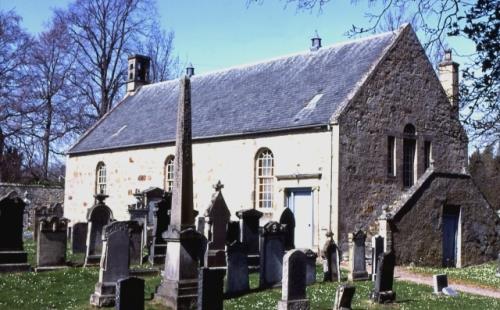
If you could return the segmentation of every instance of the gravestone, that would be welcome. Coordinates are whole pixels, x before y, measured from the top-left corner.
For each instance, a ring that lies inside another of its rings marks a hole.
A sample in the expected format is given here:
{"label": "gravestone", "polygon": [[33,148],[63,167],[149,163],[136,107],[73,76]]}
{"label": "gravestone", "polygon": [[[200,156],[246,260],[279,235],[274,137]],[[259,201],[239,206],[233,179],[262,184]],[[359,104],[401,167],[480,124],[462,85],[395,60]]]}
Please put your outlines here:
{"label": "gravestone", "polygon": [[142,279],[135,277],[126,277],[118,280],[116,286],[116,297],[115,310],[144,310],[144,295],[145,283],[144,279]]}
{"label": "gravestone", "polygon": [[163,235],[167,230],[169,226],[170,222],[170,214],[172,199],[172,194],[169,192],[165,192],[161,200],[155,202],[153,207],[154,209],[154,216],[153,237],[152,244],[150,248],[149,259],[150,263],[154,265],[161,265],[165,264],[165,258],[166,254],[167,242]]}
{"label": "gravestone", "polygon": [[255,269],[259,267],[260,260],[259,239],[259,223],[260,219],[263,215],[263,213],[257,210],[253,209],[247,209],[243,210],[236,211],[236,215],[240,220],[240,240],[247,249],[248,261],[249,266],[251,269]]}
{"label": "gravestone", "polygon": [[395,261],[395,254],[391,251],[380,255],[377,267],[376,277],[374,289],[372,292],[371,298],[374,302],[381,303],[390,303],[394,301],[396,297],[396,294],[393,290],[394,275]]}
{"label": "gravestone", "polygon": [[28,257],[23,247],[23,219],[25,204],[15,191],[12,191],[0,198],[0,272],[12,272],[29,271],[30,267],[27,261]]}
{"label": "gravestone", "polygon": [[371,259],[372,267],[372,281],[375,281],[378,261],[379,256],[383,253],[384,253],[384,239],[381,235],[377,235],[372,237],[372,255]]}
{"label": "gravestone", "polygon": [[458,294],[456,290],[449,286],[448,286],[444,288],[443,287],[442,292],[443,294],[449,296],[454,297],[458,296]]}
{"label": "gravestone", "polygon": [[88,223],[84,223],[80,222],[81,223],[75,223],[72,228],[71,235],[72,252],[73,254],[82,253],[86,253],[86,241],[88,230]]}
{"label": "gravestone", "polygon": [[333,233],[330,231],[326,233],[327,238],[324,244],[321,252],[321,256],[323,260],[323,281],[327,282],[334,281],[340,282],[341,278],[340,267],[340,259],[339,250],[336,244],[333,239]]}
{"label": "gravestone", "polygon": [[289,250],[295,248],[294,243],[295,222],[295,218],[293,212],[288,207],[283,210],[283,211],[280,217],[279,223],[283,225],[286,225],[285,242],[285,250]]}
{"label": "gravestone", "polygon": [[200,216],[200,217],[197,218],[197,224],[196,228],[199,233],[205,235],[205,226],[206,222],[205,217]]}
{"label": "gravestone", "polygon": [[89,209],[87,214],[88,228],[86,243],[86,249],[85,266],[95,265],[100,262],[102,250],[102,236],[104,227],[113,221],[113,217],[111,209],[103,202],[108,196],[101,193],[93,196],[97,199],[97,203],[93,207]]}
{"label": "gravestone", "polygon": [[90,304],[99,307],[106,306],[113,306],[115,303],[116,284],[118,280],[129,276],[129,259],[130,237],[130,221],[116,221],[104,227],[102,253],[100,262],[99,281],[95,286],[95,291],[90,297]]}
{"label": "gravestone", "polygon": [[309,301],[306,295],[306,265],[307,257],[303,251],[297,249],[295,250],[291,250],[286,253],[283,259],[283,268],[282,275],[283,273],[282,288],[282,297],[278,304],[278,310],[299,309],[306,310],[310,308]]}
{"label": "gravestone", "polygon": [[142,264],[143,259],[144,241],[143,235],[144,231],[143,226],[144,222],[141,223],[135,220],[129,221],[130,227],[130,254],[129,252],[130,260],[130,264],[135,265]]}
{"label": "gravestone", "polygon": [[205,267],[201,267],[199,270],[198,298],[197,310],[222,310],[223,308],[224,292],[223,294],[224,286],[224,281],[225,269],[220,267],[211,268]]}
{"label": "gravestone", "polygon": [[209,226],[208,233],[208,256],[207,263],[209,267],[222,267],[226,265],[225,258],[225,252],[224,250],[226,242],[228,224],[230,219],[230,212],[226,204],[221,191],[223,187],[220,181],[215,186],[214,184],[215,193],[213,194],[210,206],[206,209],[205,217]]}
{"label": "gravestone", "polygon": [[[136,203],[128,206],[128,210],[130,218],[130,221],[133,221],[137,223],[141,229],[140,234],[140,246],[141,244],[140,255],[141,255],[140,260],[134,255],[138,255],[138,248],[133,248],[137,250],[133,254],[131,251],[131,264],[142,264],[143,260],[143,256],[142,258],[144,248],[147,244],[148,240],[148,217],[149,211],[147,207],[144,202],[144,195],[140,192],[137,189],[133,196],[136,198]],[[138,231],[136,231],[133,228],[132,233],[133,243],[138,241],[136,240]]]}
{"label": "gravestone", "polygon": [[355,292],[355,286],[345,285],[340,285],[336,290],[334,306],[333,305],[333,310],[352,310],[351,305]]}
{"label": "gravestone", "polygon": [[36,271],[50,270],[59,268],[66,267],[67,234],[67,228],[68,220],[63,218],[52,216],[53,217],[41,218],[39,220],[39,232],[37,236],[37,245],[36,260],[37,266]]}
{"label": "gravestone", "polygon": [[364,280],[368,280],[368,273],[366,269],[365,249],[366,233],[360,230],[355,233],[349,233],[348,237],[349,245],[349,280],[352,281]]}
{"label": "gravestone", "polygon": [[225,292],[226,296],[237,296],[249,291],[249,276],[248,259],[247,255],[246,248],[240,241],[235,241],[227,246],[227,274]]}
{"label": "gravestone", "polygon": [[448,282],[447,275],[445,274],[436,274],[438,275],[433,275],[433,283],[434,293],[437,294],[441,294],[443,288],[448,287]]}
{"label": "gravestone", "polygon": [[238,221],[230,221],[228,224],[227,234],[226,239],[226,244],[232,244],[236,241],[241,242],[240,239],[240,225]]}
{"label": "gravestone", "polygon": [[271,221],[261,228],[260,255],[260,266],[259,270],[260,276],[260,280],[259,284],[260,288],[266,288],[281,285],[282,274],[283,258],[285,251],[284,245],[285,233],[285,228],[277,222]]}
{"label": "gravestone", "polygon": [[316,261],[318,256],[315,252],[310,249],[300,249],[306,256],[306,285],[310,285],[315,283],[316,281]]}
{"label": "gravestone", "polygon": [[58,203],[54,203],[49,206],[42,206],[36,207],[33,211],[33,226],[34,240],[37,240],[39,229],[39,223],[42,218],[45,218],[55,216],[59,218],[63,218],[63,209],[62,204]]}

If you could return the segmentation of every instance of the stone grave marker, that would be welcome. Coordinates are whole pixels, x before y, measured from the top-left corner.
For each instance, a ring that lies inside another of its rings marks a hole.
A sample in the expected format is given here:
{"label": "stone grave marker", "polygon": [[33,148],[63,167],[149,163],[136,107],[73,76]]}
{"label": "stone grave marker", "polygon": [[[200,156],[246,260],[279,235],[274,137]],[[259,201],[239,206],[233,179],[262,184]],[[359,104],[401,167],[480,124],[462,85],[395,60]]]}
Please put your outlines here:
{"label": "stone grave marker", "polygon": [[262,288],[266,288],[280,285],[282,277],[282,272],[283,258],[285,251],[284,245],[285,233],[285,228],[277,222],[271,221],[266,224],[261,230],[260,253],[260,265],[259,274],[260,272],[259,280],[260,278],[259,286]]}
{"label": "stone grave marker", "polygon": [[248,259],[247,255],[246,248],[242,243],[237,240],[227,246],[227,272],[225,292],[226,296],[237,296],[249,291],[249,276]]}
{"label": "stone grave marker", "polygon": [[458,293],[451,287],[449,286],[444,288],[443,287],[442,292],[443,294],[449,296],[454,297],[458,296]]}
{"label": "stone grave marker", "polygon": [[349,281],[368,280],[368,273],[366,269],[365,253],[365,249],[366,233],[360,230],[355,233],[349,233],[348,237],[349,245]]}
{"label": "stone grave marker", "polygon": [[102,194],[93,195],[97,199],[97,203],[93,207],[88,210],[87,219],[89,224],[86,242],[86,249],[85,266],[96,265],[100,261],[102,250],[102,236],[104,227],[113,221],[113,217],[111,209],[103,201],[109,196]]}
{"label": "stone grave marker", "polygon": [[315,283],[316,281],[316,261],[318,256],[315,252],[310,249],[300,249],[306,256],[306,285],[310,285]]}
{"label": "stone grave marker", "polygon": [[445,274],[436,274],[438,275],[433,275],[433,283],[434,293],[437,294],[441,294],[443,288],[448,287],[448,282],[447,275]]}
{"label": "stone grave marker", "polygon": [[34,208],[33,213],[33,226],[34,240],[37,240],[39,229],[39,223],[42,218],[45,218],[55,216],[59,218],[63,218],[63,208],[61,204],[59,203],[54,203],[49,206],[41,206]]}
{"label": "stone grave marker", "polygon": [[379,260],[377,266],[377,272],[374,289],[372,293],[371,297],[374,302],[381,303],[390,303],[394,301],[396,297],[396,294],[393,290],[394,275],[395,261],[395,256],[392,251],[384,253],[379,256]]}
{"label": "stone grave marker", "polygon": [[129,259],[130,237],[130,221],[116,221],[104,227],[102,254],[100,262],[99,280],[95,287],[95,291],[90,297],[90,304],[99,307],[108,306],[112,306],[115,304],[116,282],[120,279],[129,277]]}
{"label": "stone grave marker", "polygon": [[39,232],[37,236],[37,242],[36,263],[37,263],[36,272],[66,267],[67,234],[67,228],[68,220],[64,218],[60,218],[55,216],[44,218],[40,218],[38,228],[39,228]]}
{"label": "stone grave marker", "polygon": [[246,209],[244,210],[240,210],[236,212],[236,216],[240,219],[240,228],[241,238],[240,240],[248,250],[248,263],[250,268],[254,269],[259,267],[260,260],[259,239],[259,223],[260,219],[263,215],[263,213],[257,210],[253,209]]}
{"label": "stone grave marker", "polygon": [[340,259],[339,250],[336,244],[333,239],[333,233],[330,231],[326,233],[327,238],[322,249],[321,254],[323,261],[323,281],[336,281],[340,282],[341,278],[340,267]]}
{"label": "stone grave marker", "polygon": [[154,265],[163,265],[165,262],[167,244],[166,240],[163,235],[167,230],[170,224],[170,215],[172,200],[172,194],[169,192],[165,192],[161,200],[157,201],[154,205],[154,216],[153,237],[152,244],[150,249],[149,258],[150,263]]}
{"label": "stone grave marker", "polygon": [[236,241],[241,242],[240,239],[240,225],[238,221],[230,221],[228,224],[227,235],[226,240],[226,244],[232,244]]}
{"label": "stone grave marker", "polygon": [[88,223],[78,222],[80,223],[75,223],[72,228],[71,237],[72,252],[73,254],[80,253],[86,253],[86,241],[88,230]]}
{"label": "stone grave marker", "polygon": [[289,207],[285,208],[281,214],[280,218],[279,223],[283,225],[286,225],[285,242],[285,250],[289,250],[295,248],[294,242],[295,222],[295,218],[293,212],[292,212]]}
{"label": "stone grave marker", "polygon": [[371,259],[372,269],[372,281],[375,281],[378,259],[381,254],[384,253],[384,239],[381,235],[377,235],[372,237],[372,255]]}
{"label": "stone grave marker", "polygon": [[199,233],[205,235],[206,222],[205,217],[199,216],[197,219],[197,224],[196,228]]}
{"label": "stone grave marker", "polygon": [[[133,196],[136,198],[136,203],[128,206],[128,210],[130,217],[130,221],[134,221],[138,223],[142,230],[140,235],[141,239],[141,256],[143,253],[144,247],[146,247],[148,240],[148,217],[149,211],[148,207],[144,204],[144,195],[140,192],[137,189]],[[131,252],[131,264],[142,264],[143,257],[138,261],[136,256]],[[133,235],[132,239],[137,238],[137,231],[133,230],[132,235]],[[135,253],[137,254],[137,250]]]}
{"label": "stone grave marker", "polygon": [[291,250],[286,253],[283,259],[283,268],[282,275],[283,273],[282,288],[282,297],[277,306],[278,310],[299,309],[303,309],[305,310],[310,308],[309,301],[306,295],[306,264],[307,258],[305,253],[301,250],[295,249],[296,250]]}
{"label": "stone grave marker", "polygon": [[199,270],[198,298],[197,310],[222,310],[223,308],[224,292],[223,294],[224,287],[224,283],[225,269],[222,267],[215,267],[211,268],[207,267],[200,267]]}
{"label": "stone grave marker", "polygon": [[211,204],[206,210],[205,217],[209,226],[208,233],[208,254],[207,263],[209,267],[222,267],[226,265],[225,250],[224,252],[226,241],[228,224],[230,219],[230,212],[226,204],[221,191],[223,187],[220,181],[215,186],[214,184],[215,193],[213,194]]}
{"label": "stone grave marker", "polygon": [[144,279],[139,278],[135,277],[126,277],[118,280],[116,286],[116,297],[115,310],[144,310],[144,295],[145,283]]}
{"label": "stone grave marker", "polygon": [[23,219],[25,204],[15,191],[11,191],[5,195],[0,197],[0,272],[10,272],[29,271],[30,267],[27,261],[28,257],[23,247]]}
{"label": "stone grave marker", "polygon": [[144,222],[139,222],[135,220],[131,220],[133,221],[129,221],[130,229],[130,254],[129,252],[130,258],[130,264],[134,265],[138,265],[142,264],[144,255],[143,256],[144,244],[144,240],[143,236],[144,230],[143,228]]}
{"label": "stone grave marker", "polygon": [[352,310],[351,305],[355,292],[355,286],[347,285],[340,285],[336,290],[334,306],[333,305],[333,310]]}

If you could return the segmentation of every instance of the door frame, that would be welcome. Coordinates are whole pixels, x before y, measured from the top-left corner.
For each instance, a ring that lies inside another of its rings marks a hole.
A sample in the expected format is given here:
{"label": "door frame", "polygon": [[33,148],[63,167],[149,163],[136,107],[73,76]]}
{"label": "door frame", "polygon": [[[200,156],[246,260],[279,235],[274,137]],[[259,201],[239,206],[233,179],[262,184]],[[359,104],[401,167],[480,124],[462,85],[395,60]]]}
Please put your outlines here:
{"label": "door frame", "polygon": [[[315,197],[313,187],[309,187],[305,186],[306,187],[285,187],[283,193],[284,191],[284,207],[287,208],[290,206],[289,200],[292,193],[295,192],[306,192],[310,193],[311,201],[311,234],[310,238],[311,249],[314,248],[315,221],[315,217],[314,219],[315,214],[314,209],[315,209],[314,200]],[[290,208],[294,215],[295,217],[295,206],[292,207],[294,208]],[[297,236],[297,232],[296,231],[295,236]],[[297,230],[297,226],[296,224],[296,228]]]}

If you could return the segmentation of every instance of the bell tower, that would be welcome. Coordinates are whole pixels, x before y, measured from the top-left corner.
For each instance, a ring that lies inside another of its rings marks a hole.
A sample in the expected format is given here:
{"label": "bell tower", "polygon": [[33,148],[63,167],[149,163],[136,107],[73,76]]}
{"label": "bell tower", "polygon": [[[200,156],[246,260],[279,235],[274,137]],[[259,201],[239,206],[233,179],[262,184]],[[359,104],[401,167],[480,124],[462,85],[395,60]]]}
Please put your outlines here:
{"label": "bell tower", "polygon": [[149,84],[149,75],[150,61],[150,57],[142,55],[135,54],[128,57],[128,64],[127,87],[127,92],[133,92],[137,90],[140,86],[144,85]]}

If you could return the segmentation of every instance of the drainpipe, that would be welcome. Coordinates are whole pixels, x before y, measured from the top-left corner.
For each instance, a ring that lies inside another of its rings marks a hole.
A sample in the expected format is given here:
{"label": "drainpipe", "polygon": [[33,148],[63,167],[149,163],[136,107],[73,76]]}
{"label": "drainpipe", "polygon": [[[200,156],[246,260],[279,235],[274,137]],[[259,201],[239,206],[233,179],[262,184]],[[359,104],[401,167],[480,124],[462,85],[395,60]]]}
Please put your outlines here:
{"label": "drainpipe", "polygon": [[333,232],[332,227],[333,197],[333,191],[332,186],[333,188],[333,181],[332,183],[333,177],[333,131],[331,125],[328,125],[328,129],[330,132],[330,174],[329,199],[329,230]]}

